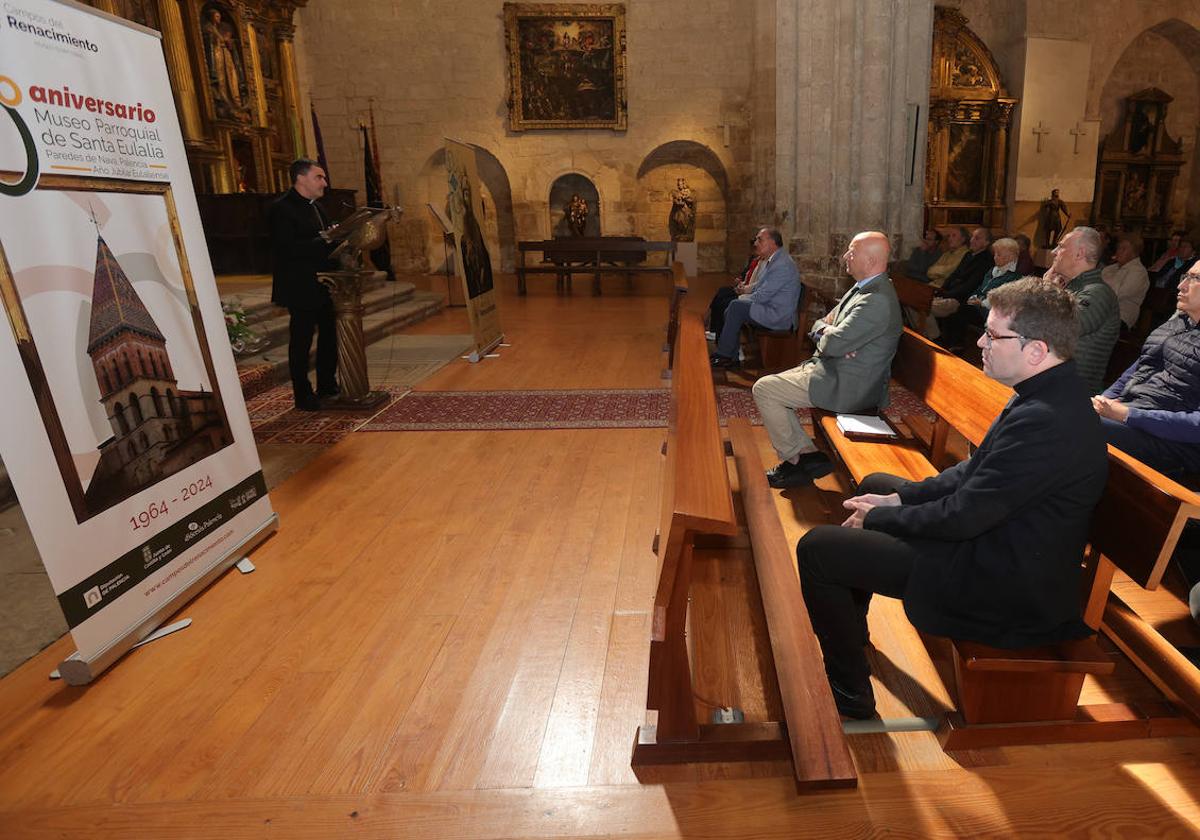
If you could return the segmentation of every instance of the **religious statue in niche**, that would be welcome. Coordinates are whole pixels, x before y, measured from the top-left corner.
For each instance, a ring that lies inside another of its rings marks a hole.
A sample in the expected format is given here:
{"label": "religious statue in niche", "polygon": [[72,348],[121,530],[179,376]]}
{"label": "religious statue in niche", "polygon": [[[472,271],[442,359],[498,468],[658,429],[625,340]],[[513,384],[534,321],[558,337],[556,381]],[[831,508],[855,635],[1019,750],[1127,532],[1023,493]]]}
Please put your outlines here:
{"label": "religious statue in niche", "polygon": [[1128,175],[1123,196],[1121,212],[1123,216],[1132,216],[1137,217],[1146,215],[1147,205],[1147,186],[1144,174],[1132,170]]}
{"label": "religious statue in niche", "polygon": [[1152,152],[1152,144],[1157,132],[1162,113],[1162,104],[1154,101],[1139,101],[1130,103],[1134,107],[1129,117],[1130,127],[1128,146],[1130,152],[1136,154],[1143,151]]}
{"label": "religious statue in niche", "polygon": [[1043,201],[1039,210],[1037,228],[1035,235],[1035,244],[1040,248],[1052,248],[1056,246],[1062,234],[1066,222],[1070,221],[1071,215],[1068,205],[1059,196],[1059,190],[1055,188],[1051,192],[1051,196]]}
{"label": "religious statue in niche", "polygon": [[572,234],[577,237],[583,237],[590,209],[586,200],[577,193],[574,193],[565,209],[565,213],[567,225]]}
{"label": "religious statue in niche", "polygon": [[244,122],[249,120],[250,116],[244,69],[234,27],[230,22],[225,20],[221,9],[215,6],[205,8],[202,28],[205,62],[215,110],[217,118],[232,119]]}
{"label": "religious statue in niche", "polygon": [[677,178],[676,187],[671,192],[672,207],[669,219],[669,233],[672,241],[689,242],[694,240],[696,215],[696,200],[693,192],[684,178]]}

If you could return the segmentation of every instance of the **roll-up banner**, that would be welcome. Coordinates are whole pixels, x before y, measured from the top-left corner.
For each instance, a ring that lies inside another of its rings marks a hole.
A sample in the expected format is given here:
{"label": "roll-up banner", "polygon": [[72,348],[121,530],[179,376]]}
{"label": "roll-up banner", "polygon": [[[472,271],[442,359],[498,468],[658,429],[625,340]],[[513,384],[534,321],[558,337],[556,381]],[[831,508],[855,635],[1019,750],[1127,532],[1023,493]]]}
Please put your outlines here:
{"label": "roll-up banner", "polygon": [[449,210],[458,251],[456,262],[459,276],[465,290],[466,303],[474,340],[474,347],[469,357],[475,363],[503,341],[496,301],[491,260],[482,232],[481,224],[484,214],[474,147],[447,138],[445,152],[449,184]]}
{"label": "roll-up banner", "polygon": [[6,318],[0,325],[0,380],[4,392],[0,453],[78,649],[59,669],[71,683],[87,682],[275,528],[210,263],[158,33],[63,0],[4,0],[0,10],[0,290]]}

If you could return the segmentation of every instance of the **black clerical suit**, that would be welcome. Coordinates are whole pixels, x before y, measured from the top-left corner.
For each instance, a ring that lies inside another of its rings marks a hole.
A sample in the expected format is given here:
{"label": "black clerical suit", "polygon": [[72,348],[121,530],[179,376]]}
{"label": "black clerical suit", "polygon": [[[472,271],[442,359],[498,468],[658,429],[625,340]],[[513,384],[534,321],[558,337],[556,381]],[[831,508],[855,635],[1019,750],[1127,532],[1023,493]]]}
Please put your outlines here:
{"label": "black clerical suit", "polygon": [[334,247],[320,238],[319,232],[328,226],[328,220],[315,202],[311,202],[292,189],[271,205],[270,218],[274,259],[272,302],[288,308],[290,314],[289,367],[296,405],[315,402],[315,398],[308,376],[308,363],[314,331],[318,333],[316,363],[318,393],[326,395],[336,393],[337,344],[334,311],[328,290],[317,281],[316,272],[335,268],[328,256]]}
{"label": "black clerical suit", "polygon": [[869,668],[863,648],[867,640],[866,613],[872,591],[902,599],[910,621],[921,631],[1006,648],[1021,648],[1083,637],[1092,632],[1082,623],[1080,565],[1093,509],[1104,489],[1107,473],[1106,443],[1087,391],[1071,360],[1022,381],[972,457],[924,481],[910,482],[880,473],[866,478],[858,490],[863,493],[900,493],[901,506],[873,508],[865,517],[862,530],[832,526],[815,527],[796,546],[805,602],[822,647],[831,682],[852,694],[870,696]]}

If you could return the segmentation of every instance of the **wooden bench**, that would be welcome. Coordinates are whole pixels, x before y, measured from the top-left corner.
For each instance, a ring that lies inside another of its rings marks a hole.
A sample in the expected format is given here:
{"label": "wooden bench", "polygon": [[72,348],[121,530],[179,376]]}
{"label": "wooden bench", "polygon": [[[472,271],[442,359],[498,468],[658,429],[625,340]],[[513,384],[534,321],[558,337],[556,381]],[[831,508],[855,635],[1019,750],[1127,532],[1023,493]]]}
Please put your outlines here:
{"label": "wooden bench", "polygon": [[[1166,708],[1120,704],[1078,706],[1085,675],[1111,673],[1115,665],[1092,638],[1048,647],[1013,651],[952,639],[959,709],[947,716],[938,735],[947,750],[1011,744],[1128,738],[1189,731],[1192,725]],[[1200,675],[1182,656],[1164,657],[1165,640],[1115,599],[1109,590],[1117,567],[1146,589],[1156,588],[1187,520],[1200,517],[1200,497],[1110,446],[1110,476],[1090,528],[1083,616],[1091,628],[1104,630],[1122,650],[1145,652],[1141,658],[1126,654],[1156,685],[1171,692],[1191,714],[1200,718]],[[928,443],[912,438],[889,442],[849,441],[838,431],[834,415],[819,415],[818,427],[837,453],[856,484],[872,472],[888,472],[917,481],[933,474],[946,461],[945,446],[950,427],[977,446],[1013,392],[962,360],[906,328],[893,363],[893,377],[936,413]]]}
{"label": "wooden bench", "polygon": [[931,305],[937,290],[932,284],[910,278],[894,268],[889,275],[904,311],[905,320],[914,320],[911,326],[921,334],[925,334],[927,320],[931,315]]}
{"label": "wooden bench", "polygon": [[675,341],[678,330],[678,326],[684,298],[690,290],[684,267],[682,262],[676,261],[672,263],[672,288],[669,294],[669,304],[666,328],[666,339],[663,346],[663,351],[667,356],[665,366],[661,374],[662,379],[671,379],[674,360]]}
{"label": "wooden bench", "polygon": [[[639,729],[631,761],[635,768],[658,764],[779,760],[791,758],[798,790],[853,786],[858,781],[823,668],[819,645],[811,631],[794,568],[794,556],[775,512],[753,433],[746,421],[730,421],[731,445],[753,558],[753,568],[768,634],[770,651],[750,658],[761,668],[769,660],[780,697],[762,706],[782,708],[784,720],[713,724],[702,722],[696,708],[698,695],[693,679],[693,659],[712,665],[702,646],[710,632],[700,625],[716,611],[692,585],[695,553],[720,534],[736,550],[739,530],[701,320],[695,313],[685,313],[679,322],[663,475],[661,517],[656,549],[660,564],[652,617],[647,699],[647,724]],[[717,629],[721,642],[733,644]],[[733,707],[726,696],[717,700]]]}
{"label": "wooden bench", "polygon": [[[518,242],[519,261],[517,269],[519,295],[526,295],[526,277],[530,274],[555,274],[557,279],[556,287],[559,292],[570,292],[572,275],[578,273],[593,274],[593,295],[601,294],[600,275],[607,270],[623,273],[631,287],[633,275],[639,273],[672,274],[673,242],[646,241],[638,237],[591,237]],[[651,252],[665,252],[666,262],[662,265],[638,265]],[[525,257],[532,252],[540,252],[545,260],[553,265],[527,266]]]}

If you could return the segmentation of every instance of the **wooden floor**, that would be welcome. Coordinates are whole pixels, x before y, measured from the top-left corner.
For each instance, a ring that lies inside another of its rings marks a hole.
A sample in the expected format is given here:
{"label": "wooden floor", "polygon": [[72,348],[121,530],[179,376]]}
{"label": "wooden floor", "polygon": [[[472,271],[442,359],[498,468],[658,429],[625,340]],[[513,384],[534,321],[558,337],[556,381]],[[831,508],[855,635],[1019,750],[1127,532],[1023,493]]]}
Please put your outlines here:
{"label": "wooden floor", "polygon": [[[853,737],[861,786],[855,791],[797,797],[786,776],[738,778],[726,766],[674,774],[674,782],[639,782],[628,766],[635,729],[642,722],[652,592],[661,430],[359,433],[332,448],[272,493],[282,530],[254,554],[255,574],[227,574],[179,614],[195,621],[189,629],[135,651],[86,689],[48,681],[45,675],[73,648],[65,638],[0,682],[0,838],[284,838],[399,837],[477,838],[594,836],[677,837],[1194,836],[1200,832],[1200,738],[994,750],[947,756],[928,732]],[[563,299],[544,289],[517,299],[505,277],[500,313],[512,346],[476,366],[455,361],[422,387],[433,390],[642,387],[658,386],[665,299],[656,293],[625,297],[619,280],[598,301],[585,292]],[[941,652],[912,631],[897,603],[879,599],[870,616],[883,717],[932,716],[949,704]],[[791,540],[817,522],[835,520],[845,489],[834,475],[775,500]],[[1125,669],[1104,684],[1089,684],[1085,701],[1154,694],[1152,688]],[[466,315],[457,309],[418,326],[422,333],[464,332]],[[688,305],[699,310],[708,299],[702,283]]]}

